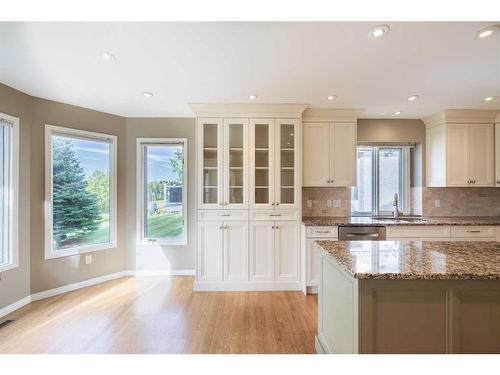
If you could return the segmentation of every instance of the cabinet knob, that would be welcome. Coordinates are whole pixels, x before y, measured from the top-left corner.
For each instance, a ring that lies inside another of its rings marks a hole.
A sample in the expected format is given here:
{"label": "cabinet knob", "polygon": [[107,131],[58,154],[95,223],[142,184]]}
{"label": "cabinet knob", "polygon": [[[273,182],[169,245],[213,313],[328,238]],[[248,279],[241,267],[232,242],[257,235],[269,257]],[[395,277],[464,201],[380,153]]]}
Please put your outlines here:
{"label": "cabinet knob", "polygon": [[279,226],[276,226],[275,229],[279,229]]}
{"label": "cabinet knob", "polygon": [[273,202],[272,205],[273,206],[276,204]]}
{"label": "cabinet knob", "polygon": [[276,206],[280,205],[279,201],[278,203],[277,201]]}
{"label": "cabinet knob", "polygon": [[497,180],[496,183],[499,184],[500,184],[500,180]]}

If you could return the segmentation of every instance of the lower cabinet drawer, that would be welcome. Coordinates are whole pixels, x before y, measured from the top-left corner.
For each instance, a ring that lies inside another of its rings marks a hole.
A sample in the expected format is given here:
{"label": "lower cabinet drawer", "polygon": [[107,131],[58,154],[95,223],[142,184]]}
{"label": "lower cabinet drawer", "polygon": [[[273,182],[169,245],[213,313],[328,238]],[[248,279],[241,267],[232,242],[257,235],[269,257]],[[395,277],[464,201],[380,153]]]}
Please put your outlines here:
{"label": "lower cabinet drawer", "polygon": [[452,238],[462,238],[466,239],[471,238],[489,238],[494,239],[496,235],[495,232],[496,228],[492,226],[452,226],[451,230],[451,234]]}
{"label": "lower cabinet drawer", "polygon": [[250,221],[265,221],[286,220],[297,221],[301,219],[300,210],[254,210],[250,212]]}
{"label": "lower cabinet drawer", "polygon": [[201,221],[248,221],[248,210],[198,210],[198,220]]}
{"label": "lower cabinet drawer", "polygon": [[338,227],[336,226],[313,226],[311,227],[307,227],[306,230],[306,237],[323,238],[321,237],[336,238],[338,237]]}
{"label": "lower cabinet drawer", "polygon": [[388,239],[393,238],[416,238],[421,239],[444,238],[442,239],[450,238],[450,226],[386,226],[386,236]]}

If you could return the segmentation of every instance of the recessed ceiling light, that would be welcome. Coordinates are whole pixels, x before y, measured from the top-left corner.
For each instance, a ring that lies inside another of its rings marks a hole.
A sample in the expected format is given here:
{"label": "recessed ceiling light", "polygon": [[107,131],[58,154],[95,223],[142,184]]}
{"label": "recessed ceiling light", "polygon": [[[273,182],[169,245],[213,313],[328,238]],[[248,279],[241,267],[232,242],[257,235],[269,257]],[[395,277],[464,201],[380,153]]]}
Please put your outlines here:
{"label": "recessed ceiling light", "polygon": [[401,113],[401,111],[398,111],[394,112],[394,115],[400,115]]}
{"label": "recessed ceiling light", "polygon": [[370,38],[376,39],[382,36],[387,33],[390,29],[391,28],[387,25],[380,25],[378,26],[377,26],[371,30],[370,30],[369,34],[368,34]]}
{"label": "recessed ceiling light", "polygon": [[484,100],[484,101],[488,102],[491,101],[497,97],[489,96],[489,97],[485,97]]}
{"label": "recessed ceiling light", "polygon": [[490,36],[497,31],[500,27],[500,26],[496,25],[494,25],[489,27],[488,27],[481,30],[476,34],[475,38],[477,39],[481,39],[486,38]]}
{"label": "recessed ceiling light", "polygon": [[106,60],[110,60],[114,59],[114,55],[109,52],[102,52],[100,56],[101,56],[102,59]]}
{"label": "recessed ceiling light", "polygon": [[337,98],[337,95],[330,95],[326,98],[329,100],[333,100]]}
{"label": "recessed ceiling light", "polygon": [[257,99],[257,95],[251,94],[250,96],[249,94],[249,99],[252,100],[253,100]]}
{"label": "recessed ceiling light", "polygon": [[413,95],[409,97],[408,96],[408,101],[413,101],[419,98],[419,95]]}
{"label": "recessed ceiling light", "polygon": [[148,97],[149,99],[149,97],[153,97],[153,93],[146,91],[144,91],[143,94],[144,97]]}

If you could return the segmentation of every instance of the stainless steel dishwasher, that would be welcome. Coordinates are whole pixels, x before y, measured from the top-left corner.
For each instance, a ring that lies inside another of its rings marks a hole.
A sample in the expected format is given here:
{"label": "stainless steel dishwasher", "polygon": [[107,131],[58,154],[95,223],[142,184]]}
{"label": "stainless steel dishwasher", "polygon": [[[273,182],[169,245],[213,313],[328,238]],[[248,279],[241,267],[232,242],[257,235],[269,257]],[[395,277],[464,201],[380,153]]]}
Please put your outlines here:
{"label": "stainless steel dishwasher", "polygon": [[354,226],[344,225],[338,227],[338,236],[339,240],[350,241],[378,241],[386,239],[386,230],[385,226]]}

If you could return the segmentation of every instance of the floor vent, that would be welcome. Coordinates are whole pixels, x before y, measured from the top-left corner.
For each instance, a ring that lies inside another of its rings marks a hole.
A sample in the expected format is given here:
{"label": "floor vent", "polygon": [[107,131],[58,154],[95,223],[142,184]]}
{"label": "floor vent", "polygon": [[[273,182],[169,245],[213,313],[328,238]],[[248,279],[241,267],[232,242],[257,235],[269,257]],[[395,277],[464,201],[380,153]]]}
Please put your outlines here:
{"label": "floor vent", "polygon": [[4,328],[5,327],[10,324],[15,322],[15,320],[7,320],[1,323],[0,324],[0,329]]}

